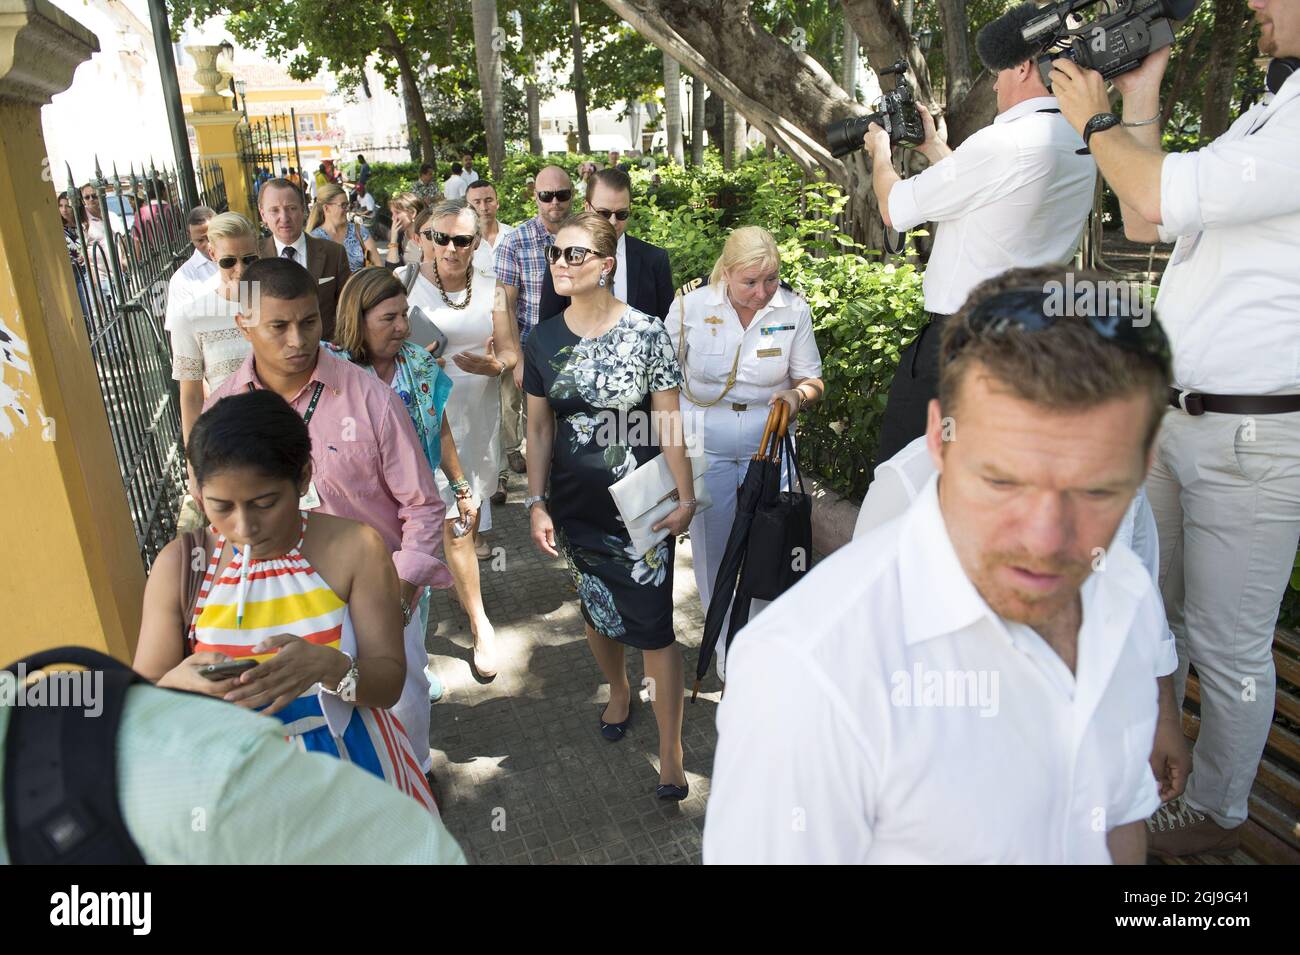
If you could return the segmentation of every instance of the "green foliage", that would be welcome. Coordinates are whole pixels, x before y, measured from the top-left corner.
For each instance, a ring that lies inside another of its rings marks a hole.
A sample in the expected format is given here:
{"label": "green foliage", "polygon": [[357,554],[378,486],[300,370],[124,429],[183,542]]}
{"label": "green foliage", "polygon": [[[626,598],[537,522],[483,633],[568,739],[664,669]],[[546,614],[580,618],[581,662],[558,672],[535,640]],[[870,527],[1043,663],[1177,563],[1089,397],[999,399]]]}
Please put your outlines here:
{"label": "green foliage", "polygon": [[[924,323],[921,274],[914,266],[883,261],[881,253],[863,248],[837,229],[834,221],[847,202],[838,186],[821,180],[806,183],[797,165],[785,158],[752,157],[730,172],[724,170],[717,152],[710,151],[703,166],[685,168],[671,164],[631,172],[636,197],[629,233],[668,250],[676,284],[709,274],[730,229],[742,224],[760,225],[772,232],[781,250],[782,278],[810,303],[823,364],[827,397],[800,420],[804,461],[843,494],[860,497],[868,484],[878,428],[900,349]],[[502,221],[518,223],[535,215],[535,207],[526,195],[526,181],[545,165],[557,163],[573,174],[587,156],[543,157],[518,152],[507,155],[503,179],[498,184]],[[390,179],[400,184],[403,174],[414,178],[415,167],[372,164],[372,185],[377,195]]]}

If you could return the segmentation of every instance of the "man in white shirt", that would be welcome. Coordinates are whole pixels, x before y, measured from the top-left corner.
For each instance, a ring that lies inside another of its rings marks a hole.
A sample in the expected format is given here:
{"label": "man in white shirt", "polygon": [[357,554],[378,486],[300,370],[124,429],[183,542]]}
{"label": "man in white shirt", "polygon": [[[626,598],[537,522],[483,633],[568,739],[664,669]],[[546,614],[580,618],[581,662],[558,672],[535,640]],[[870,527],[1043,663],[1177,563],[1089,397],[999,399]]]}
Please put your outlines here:
{"label": "man in white shirt", "polygon": [[461,159],[462,171],[461,175],[466,185],[467,189],[473,185],[480,177],[477,171],[473,169],[473,155],[467,152],[462,154]]}
{"label": "man in white shirt", "polygon": [[918,149],[931,163],[921,174],[902,181],[891,165],[889,135],[874,123],[864,138],[872,163],[872,183],[885,223],[901,231],[934,221],[934,243],[922,285],[930,321],[901,353],[882,423],[875,461],[886,460],[925,430],[926,408],[936,389],[938,344],[943,322],[962,307],[973,287],[1012,268],[1064,264],[1075,255],[1093,199],[1097,169],[1089,156],[1076,154],[1084,143],[1063,117],[1038,73],[1037,50],[1022,39],[1019,28],[1038,12],[1032,3],[1023,3],[986,26],[977,36],[977,50],[984,65],[995,72],[998,114],[993,123],[970,136],[953,151],[938,137],[930,114],[921,108],[926,140]]}
{"label": "man in white shirt", "polygon": [[938,471],[905,515],[835,553],[737,635],[731,650],[704,841],[705,862],[869,863],[1140,863],[1145,859],[1146,819],[1160,802],[1148,762],[1157,721],[1156,675],[1161,655],[1159,597],[1134,554],[1122,545],[1106,549],[1148,467],[1169,378],[1168,347],[1158,324],[1114,323],[1108,305],[1097,317],[1052,318],[1040,270],[1027,270],[1005,290],[971,305],[944,328],[940,396],[930,404],[926,441]]}
{"label": "man in white shirt", "polygon": [[1160,150],[1159,88],[1169,57],[1168,48],[1149,55],[1139,68],[1113,79],[1123,98],[1123,125],[1112,115],[1101,75],[1058,60],[1051,76],[1065,116],[1078,129],[1092,128],[1090,146],[1106,180],[1119,199],[1127,236],[1140,242],[1177,240],[1155,304],[1173,344],[1174,382],[1147,491],[1159,526],[1162,584],[1168,614],[1179,644],[1181,675],[1194,663],[1200,685],[1201,723],[1185,800],[1170,816],[1171,826],[1153,837],[1152,851],[1163,856],[1232,851],[1238,844],[1252,786],[1273,718],[1276,679],[1272,650],[1274,629],[1300,537],[1300,166],[1300,4],[1292,0],[1250,0],[1261,29],[1259,50],[1272,59],[1267,94],[1215,141],[1194,153],[1166,154]]}
{"label": "man in white shirt", "polygon": [[354,196],[357,206],[367,215],[373,215],[377,208],[377,203],[373,196],[367,191],[367,187],[363,184],[359,183],[357,184]]}
{"label": "man in white shirt", "polygon": [[477,211],[482,231],[482,240],[475,252],[473,260],[474,267],[485,275],[495,276],[494,253],[502,241],[514,230],[513,226],[500,222],[497,217],[499,203],[495,185],[488,180],[477,178],[469,185],[465,201]]}
{"label": "man in white shirt", "polygon": [[467,184],[462,174],[464,168],[457,162],[451,165],[451,173],[443,185],[443,191],[447,200],[464,200],[467,190]]}
{"label": "man in white shirt", "polygon": [[170,332],[178,315],[190,304],[206,293],[215,290],[219,280],[217,267],[212,257],[207,236],[208,223],[216,214],[214,210],[206,206],[196,206],[187,217],[187,226],[194,253],[177,270],[168,282],[164,327]]}

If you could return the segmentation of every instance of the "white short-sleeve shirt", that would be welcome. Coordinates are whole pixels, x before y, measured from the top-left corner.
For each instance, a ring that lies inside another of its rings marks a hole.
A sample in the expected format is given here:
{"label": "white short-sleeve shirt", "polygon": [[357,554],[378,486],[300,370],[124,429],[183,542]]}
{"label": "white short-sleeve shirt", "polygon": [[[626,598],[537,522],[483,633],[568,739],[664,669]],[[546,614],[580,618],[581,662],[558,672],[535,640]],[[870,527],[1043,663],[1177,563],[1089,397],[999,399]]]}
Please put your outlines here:
{"label": "white short-sleeve shirt", "polygon": [[164,324],[165,331],[171,331],[178,315],[186,307],[202,295],[215,290],[219,282],[219,270],[215,262],[196,249],[189,259],[180,266],[169,281]]}
{"label": "white short-sleeve shirt", "polygon": [[781,286],[767,306],[757,312],[747,329],[743,328],[723,286],[704,285],[677,300],[664,320],[686,381],[681,394],[684,403],[712,401],[722,393],[732,368],[736,367],[736,381],[723,402],[756,405],[766,404],[774,392],[790,388],[792,381],[821,376],[822,364],[813,333],[811,309],[800,296]]}
{"label": "white short-sleeve shirt", "polygon": [[495,243],[489,243],[486,237],[482,238],[474,254],[473,265],[480,274],[495,277],[495,251],[509,234],[514,231],[514,226],[499,222],[497,235]]}
{"label": "white short-sleeve shirt", "polygon": [[228,376],[238,369],[252,351],[251,344],[236,325],[239,303],[232,302],[216,292],[207,292],[180,312],[171,331],[173,358],[172,376],[176,381],[204,380],[210,393],[220,386]]}
{"label": "white short-sleeve shirt", "polygon": [[1090,155],[1077,155],[1083,141],[1059,112],[1041,112],[1058,108],[1056,97],[1038,97],[1023,101],[999,114],[992,123],[971,135],[947,157],[892,187],[888,204],[893,227],[907,230],[928,221],[936,223],[934,244],[924,277],[925,308],[932,313],[955,315],[975,285],[1015,267],[1064,264],[1075,254],[1094,195],[1097,166]]}
{"label": "white short-sleeve shirt", "polygon": [[1083,613],[1074,675],[1036,633],[996,616],[965,575],[948,535],[933,478],[906,514],[836,552],[738,634],[728,657],[728,684],[718,715],[719,738],[704,835],[705,863],[1108,863],[1107,830],[1145,818],[1160,805],[1149,764],[1158,710],[1154,678],[1160,600],[1133,553],[1120,545],[1110,555],[1111,572],[1090,575],[1081,589]]}

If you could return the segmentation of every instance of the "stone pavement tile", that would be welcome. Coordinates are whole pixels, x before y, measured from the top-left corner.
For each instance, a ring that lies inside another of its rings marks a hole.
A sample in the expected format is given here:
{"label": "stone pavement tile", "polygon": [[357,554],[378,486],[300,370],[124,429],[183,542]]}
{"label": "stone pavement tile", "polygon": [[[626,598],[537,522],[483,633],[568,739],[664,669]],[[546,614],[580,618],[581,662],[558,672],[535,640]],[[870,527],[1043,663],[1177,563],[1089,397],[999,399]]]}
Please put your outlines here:
{"label": "stone pavement tile", "polygon": [[[496,629],[500,674],[492,681],[478,681],[470,667],[472,639],[464,613],[446,591],[433,594],[427,643],[432,665],[448,690],[432,710],[431,739],[443,821],[474,863],[630,863],[699,862],[701,832],[716,739],[715,719],[720,685],[712,671],[702,683],[700,700],[686,704],[683,743],[692,795],[679,805],[656,800],[658,737],[652,706],[634,699],[633,720],[625,740],[612,744],[600,737],[597,723],[609,692],[588,648],[572,580],[562,562],[539,555],[528,541],[522,477],[512,475],[511,504],[493,509],[492,560],[479,563],[485,608]],[[684,658],[687,699],[693,682],[703,619],[695,589],[688,543],[677,548],[675,570],[675,623]],[[629,682],[639,690],[644,671],[641,653],[630,648],[625,655]]]}

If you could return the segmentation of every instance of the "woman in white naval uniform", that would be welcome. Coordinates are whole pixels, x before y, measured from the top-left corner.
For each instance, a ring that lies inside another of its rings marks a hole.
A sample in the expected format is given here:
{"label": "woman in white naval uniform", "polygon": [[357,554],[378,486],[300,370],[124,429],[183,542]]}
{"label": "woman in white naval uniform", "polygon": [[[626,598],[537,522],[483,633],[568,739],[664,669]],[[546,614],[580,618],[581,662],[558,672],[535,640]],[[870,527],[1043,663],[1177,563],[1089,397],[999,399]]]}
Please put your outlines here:
{"label": "woman in white naval uniform", "polygon": [[[708,464],[705,480],[713,505],[692,519],[690,533],[696,581],[704,609],[708,609],[717,572],[735,516],[736,494],[760,441],[771,404],[784,399],[791,407],[791,432],[797,412],[822,397],[821,364],[808,303],[779,282],[780,253],[770,232],[748,225],[731,232],[706,284],[679,298],[665,321],[684,377],[681,393],[682,422],[689,440],[702,443]],[[718,674],[724,673],[724,640],[718,644]],[[755,614],[765,602],[756,601],[752,609]]]}

